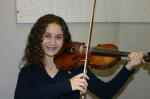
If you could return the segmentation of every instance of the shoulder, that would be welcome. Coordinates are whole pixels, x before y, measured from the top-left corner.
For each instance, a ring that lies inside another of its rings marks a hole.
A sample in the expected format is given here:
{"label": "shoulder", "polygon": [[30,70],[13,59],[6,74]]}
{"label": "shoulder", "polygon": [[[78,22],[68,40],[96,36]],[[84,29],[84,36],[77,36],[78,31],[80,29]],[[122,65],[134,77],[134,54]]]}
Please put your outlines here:
{"label": "shoulder", "polygon": [[21,68],[20,73],[26,74],[30,74],[31,73],[36,72],[42,69],[44,67],[41,67],[37,65],[31,64],[33,65],[27,65]]}

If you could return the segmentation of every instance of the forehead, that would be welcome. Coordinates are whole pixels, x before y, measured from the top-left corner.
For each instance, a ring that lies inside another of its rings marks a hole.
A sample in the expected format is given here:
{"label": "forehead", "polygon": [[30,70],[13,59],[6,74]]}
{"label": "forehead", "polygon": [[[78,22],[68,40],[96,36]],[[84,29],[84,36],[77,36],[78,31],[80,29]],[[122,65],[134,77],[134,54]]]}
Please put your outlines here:
{"label": "forehead", "polygon": [[46,32],[49,33],[54,33],[63,34],[62,28],[59,24],[55,23],[51,23],[47,25],[49,26],[46,27]]}

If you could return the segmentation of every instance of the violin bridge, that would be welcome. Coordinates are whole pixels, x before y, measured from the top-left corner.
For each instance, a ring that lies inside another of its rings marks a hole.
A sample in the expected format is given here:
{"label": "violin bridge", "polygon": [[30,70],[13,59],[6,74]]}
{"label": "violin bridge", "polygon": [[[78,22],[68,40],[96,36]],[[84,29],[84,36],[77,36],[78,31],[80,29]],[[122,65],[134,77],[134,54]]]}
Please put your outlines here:
{"label": "violin bridge", "polygon": [[80,54],[82,54],[84,49],[83,45],[81,45],[79,49]]}

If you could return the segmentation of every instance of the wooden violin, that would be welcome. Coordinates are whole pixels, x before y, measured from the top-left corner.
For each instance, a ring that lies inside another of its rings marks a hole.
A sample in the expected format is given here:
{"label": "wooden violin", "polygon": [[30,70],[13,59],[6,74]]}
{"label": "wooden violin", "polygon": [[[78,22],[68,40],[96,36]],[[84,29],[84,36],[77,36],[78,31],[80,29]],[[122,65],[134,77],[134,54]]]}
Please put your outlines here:
{"label": "wooden violin", "polygon": [[[116,63],[122,58],[120,57],[127,57],[130,52],[120,51],[118,51],[118,47],[112,44],[99,44],[95,47],[91,47],[89,52],[87,62],[88,60],[88,67],[89,65],[92,69],[96,69],[103,70],[111,68]],[[60,69],[65,70],[71,70],[77,67],[82,66],[83,66],[85,61],[86,47],[84,43],[76,42],[71,42],[67,44],[63,47],[57,55],[55,55],[54,60],[55,63]],[[143,56],[144,61],[146,62],[150,62],[150,52],[148,52],[148,54]]]}

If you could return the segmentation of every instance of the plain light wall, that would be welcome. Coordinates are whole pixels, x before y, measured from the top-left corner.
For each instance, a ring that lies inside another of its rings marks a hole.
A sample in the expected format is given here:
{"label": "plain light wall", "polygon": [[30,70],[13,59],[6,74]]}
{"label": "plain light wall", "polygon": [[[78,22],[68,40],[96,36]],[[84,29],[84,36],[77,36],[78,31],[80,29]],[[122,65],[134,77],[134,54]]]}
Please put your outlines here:
{"label": "plain light wall", "polygon": [[[15,0],[1,0],[0,3],[0,35],[1,33],[0,40],[0,67],[1,65],[0,74],[0,98],[3,99],[13,99],[19,70],[18,65],[23,53],[25,47],[25,43],[27,36],[30,31],[32,24],[16,24],[16,23]],[[127,50],[131,51],[136,50],[142,50],[146,52],[150,50],[149,44],[150,40],[150,23],[94,23],[94,26],[92,38],[92,45],[95,46],[96,44],[111,43],[118,45],[119,48],[123,50]],[[150,98],[150,85],[149,87],[150,81],[150,68],[148,64],[143,64],[131,78],[127,83],[118,93],[115,98],[120,99],[146,99]],[[68,25],[72,34],[72,37],[74,41],[85,42],[87,42],[87,40],[89,29],[89,23],[68,23]],[[114,67],[114,68],[110,70],[104,71],[95,71],[97,76],[99,76],[103,79],[105,80],[109,80],[111,78],[115,75],[119,67]],[[92,96],[88,96],[87,99],[96,99],[96,97]],[[113,72],[115,71],[115,73],[108,73],[110,72],[114,71]],[[110,75],[102,75],[105,74],[105,73]]]}

